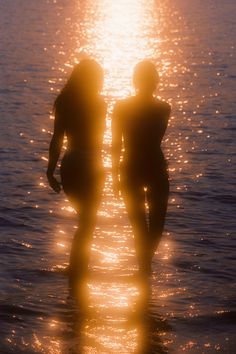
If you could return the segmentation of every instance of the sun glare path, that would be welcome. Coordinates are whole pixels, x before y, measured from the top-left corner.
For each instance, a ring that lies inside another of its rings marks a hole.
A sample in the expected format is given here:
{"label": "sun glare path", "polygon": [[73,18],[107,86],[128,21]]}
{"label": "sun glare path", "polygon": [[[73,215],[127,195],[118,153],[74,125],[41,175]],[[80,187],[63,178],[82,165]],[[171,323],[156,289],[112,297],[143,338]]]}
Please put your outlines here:
{"label": "sun glare path", "polygon": [[[97,274],[89,284],[91,293],[92,307],[96,316],[97,326],[87,323],[85,330],[85,342],[92,338],[96,343],[97,348],[101,351],[115,353],[115,352],[130,353],[137,351],[139,329],[137,326],[126,329],[127,314],[130,310],[140,291],[132,282],[123,282],[117,281],[122,275],[127,278],[131,277],[136,266],[132,241],[132,234],[130,228],[119,228],[117,223],[124,220],[123,225],[129,225],[125,215],[123,202],[115,200],[112,194],[111,175],[110,171],[111,165],[111,158],[109,150],[111,139],[111,122],[110,118],[114,101],[131,93],[131,76],[134,65],[140,60],[146,57],[152,57],[153,51],[149,45],[148,39],[143,33],[148,33],[148,27],[152,25],[152,18],[144,1],[121,1],[117,2],[105,0],[96,4],[94,9],[94,2],[88,2],[85,11],[85,20],[82,25],[86,40],[85,48],[79,48],[81,52],[89,52],[103,65],[105,72],[104,94],[108,101],[107,127],[104,140],[105,145],[104,152],[104,163],[107,170],[107,176],[102,204],[99,214],[100,220],[94,240],[94,244],[91,252],[92,272]],[[85,345],[87,349],[86,353],[92,353],[93,346]],[[98,325],[102,317],[103,323]]]}
{"label": "sun glare path", "polygon": [[[103,199],[98,214],[98,223],[91,250],[91,277],[89,284],[92,320],[87,320],[83,326],[78,328],[77,335],[81,337],[82,348],[84,353],[136,353],[141,344],[143,333],[142,325],[136,322],[127,328],[128,314],[132,312],[132,308],[139,297],[141,289],[132,281],[136,266],[132,234],[126,214],[123,201],[115,199],[112,192],[110,142],[111,144],[111,113],[115,101],[133,93],[131,78],[134,65],[144,58],[157,59],[160,45],[164,40],[161,36],[158,14],[162,13],[162,7],[156,8],[155,1],[149,2],[148,6],[144,0],[121,1],[117,2],[106,0],[95,2],[88,0],[80,8],[83,18],[79,20],[77,25],[78,41],[73,60],[65,63],[65,67],[72,67],[79,59],[89,55],[96,59],[105,69],[105,79],[103,93],[107,100],[108,108],[106,123],[107,128],[105,133],[103,157],[107,173]],[[167,73],[170,68],[170,62],[160,59],[160,73]],[[67,202],[62,206],[62,211],[72,213],[73,210]],[[59,239],[56,246],[62,250],[69,247]],[[169,255],[167,247],[164,254],[167,260]],[[56,353],[62,353],[59,344]],[[67,70],[61,68],[62,75]]]}

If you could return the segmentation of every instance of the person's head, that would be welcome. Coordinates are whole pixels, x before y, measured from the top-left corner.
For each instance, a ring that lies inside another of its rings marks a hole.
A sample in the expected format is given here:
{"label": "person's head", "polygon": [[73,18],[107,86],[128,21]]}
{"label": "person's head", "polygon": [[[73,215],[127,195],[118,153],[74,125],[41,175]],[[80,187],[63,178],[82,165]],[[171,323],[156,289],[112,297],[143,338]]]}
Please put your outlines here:
{"label": "person's head", "polygon": [[159,75],[154,64],[151,61],[147,60],[143,60],[136,65],[134,69],[133,78],[133,83],[136,90],[138,92],[145,95],[152,95],[156,89],[159,82]]}
{"label": "person's head", "polygon": [[85,101],[97,95],[101,91],[103,83],[103,70],[99,64],[95,60],[91,59],[82,59],[79,63],[75,65],[69,78],[55,102],[55,107],[59,101],[64,101],[64,98],[69,98],[75,100]]}

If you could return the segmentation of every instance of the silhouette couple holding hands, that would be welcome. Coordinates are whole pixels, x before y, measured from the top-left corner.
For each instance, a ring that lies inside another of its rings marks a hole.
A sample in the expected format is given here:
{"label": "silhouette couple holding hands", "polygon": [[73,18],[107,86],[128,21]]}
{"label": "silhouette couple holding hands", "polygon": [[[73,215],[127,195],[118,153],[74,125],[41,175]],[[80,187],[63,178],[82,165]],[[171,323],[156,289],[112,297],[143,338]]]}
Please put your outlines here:
{"label": "silhouette couple holding hands", "polygon": [[[135,66],[133,76],[133,83],[136,91],[135,95],[119,101],[115,104],[112,116],[112,168],[113,188],[116,196],[123,195],[134,236],[140,279],[148,279],[151,273],[151,265],[153,256],[161,239],[164,227],[169,191],[167,164],[161,148],[161,143],[167,127],[171,109],[169,104],[154,97],[155,91],[159,82],[159,76],[154,64],[150,61],[144,60]],[[106,104],[100,93],[103,85],[103,70],[97,62],[91,59],[83,59],[75,66],[67,82],[56,99],[54,105],[55,118],[54,123],[54,130],[49,149],[49,159],[47,171],[47,178],[52,189],[59,193],[62,187],[68,199],[78,214],[78,228],[73,238],[68,271],[70,287],[72,288],[86,277],[88,269],[90,247],[96,222],[96,216],[102,194],[105,175],[102,158],[103,137],[105,128]],[[64,138],[67,138],[67,148],[62,159],[60,169],[61,183],[53,176],[61,153]]]}

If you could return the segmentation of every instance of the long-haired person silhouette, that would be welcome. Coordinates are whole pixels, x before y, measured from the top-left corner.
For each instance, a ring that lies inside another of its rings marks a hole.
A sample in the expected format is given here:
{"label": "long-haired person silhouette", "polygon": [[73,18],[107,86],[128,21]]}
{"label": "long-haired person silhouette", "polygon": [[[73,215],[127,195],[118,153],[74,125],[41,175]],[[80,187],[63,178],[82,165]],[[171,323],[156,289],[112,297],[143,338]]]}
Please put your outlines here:
{"label": "long-haired person silhouette", "polygon": [[91,59],[83,59],[74,68],[67,82],[55,101],[54,106],[55,117],[54,124],[54,130],[49,150],[49,159],[47,173],[47,177],[50,185],[55,192],[60,192],[60,184],[54,176],[54,172],[61,152],[64,136],[67,140],[67,149],[62,160],[60,172],[63,189],[69,200],[76,211],[79,218],[78,229],[75,233],[71,248],[69,268],[69,274],[70,284],[72,288],[80,280],[84,279],[87,272],[89,257],[90,244],[95,226],[97,210],[99,205],[104,179],[104,173],[102,159],[102,151],[103,137],[105,125],[106,105],[100,93],[103,83],[103,71],[97,62]]}
{"label": "long-haired person silhouette", "polygon": [[[133,230],[140,274],[146,278],[150,275],[152,259],[162,236],[166,215],[169,191],[169,184],[167,168],[167,164],[161,148],[161,143],[167,127],[171,109],[169,104],[154,97],[154,93],[157,87],[159,80],[159,75],[153,63],[147,60],[144,60],[136,65],[133,76],[133,81],[136,91],[136,95],[117,102],[114,108],[112,122],[112,157],[113,183],[116,194],[122,193],[125,201],[129,217]],[[146,210],[145,203],[148,207],[148,213]]]}

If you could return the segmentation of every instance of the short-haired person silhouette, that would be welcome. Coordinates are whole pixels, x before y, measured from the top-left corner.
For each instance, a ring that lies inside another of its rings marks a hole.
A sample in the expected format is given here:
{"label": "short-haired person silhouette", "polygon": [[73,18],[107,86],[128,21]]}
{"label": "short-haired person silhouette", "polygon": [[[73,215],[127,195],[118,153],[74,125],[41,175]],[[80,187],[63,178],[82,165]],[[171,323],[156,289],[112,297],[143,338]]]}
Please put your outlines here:
{"label": "short-haired person silhouette", "polygon": [[[159,75],[153,63],[147,60],[144,60],[136,65],[133,76],[133,81],[136,91],[136,95],[117,102],[114,108],[112,120],[112,161],[113,181],[114,189],[116,194],[122,193],[126,204],[129,219],[131,223],[134,234],[135,246],[137,255],[140,274],[146,278],[150,275],[152,258],[162,237],[166,215],[169,191],[169,184],[167,166],[161,147],[161,143],[167,127],[171,109],[169,104],[154,97],[154,93],[157,87],[159,80]],[[149,207],[146,212],[145,204]]]}
{"label": "short-haired person silhouette", "polygon": [[102,157],[102,151],[103,137],[105,125],[106,105],[100,93],[103,83],[103,71],[97,62],[91,59],[83,59],[74,68],[66,84],[56,99],[54,105],[55,117],[54,126],[54,130],[49,150],[49,159],[47,173],[48,180],[50,185],[54,191],[60,192],[60,184],[54,176],[54,172],[61,152],[64,136],[67,140],[67,149],[62,160],[60,170],[63,189],[69,200],[76,211],[79,218],[78,229],[75,233],[71,248],[69,270],[69,277],[71,286],[75,285],[80,280],[84,278],[86,274],[88,266],[90,245],[96,221],[96,215],[99,204],[103,186],[104,176]]}

